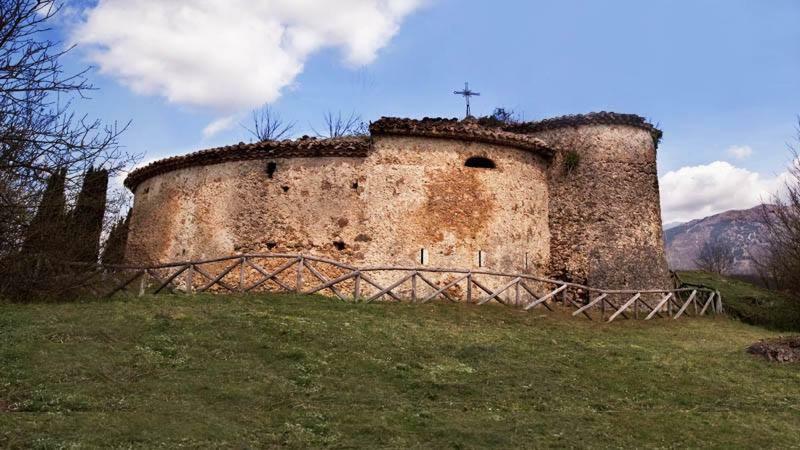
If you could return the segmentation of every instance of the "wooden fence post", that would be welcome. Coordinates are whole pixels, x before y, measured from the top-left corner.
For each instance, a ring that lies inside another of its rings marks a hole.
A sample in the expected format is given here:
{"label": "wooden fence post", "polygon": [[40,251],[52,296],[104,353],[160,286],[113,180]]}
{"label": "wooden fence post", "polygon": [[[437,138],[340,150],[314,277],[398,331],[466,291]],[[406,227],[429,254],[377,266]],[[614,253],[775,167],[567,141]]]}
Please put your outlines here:
{"label": "wooden fence post", "polygon": [[600,304],[601,314],[601,321],[604,321],[605,319],[605,310],[606,300],[607,299],[603,298]]}
{"label": "wooden fence post", "polygon": [[304,262],[304,257],[302,254],[298,259],[297,263],[296,280],[296,286],[295,290],[298,294],[302,293],[303,287],[303,270],[305,265]]}
{"label": "wooden fence post", "polygon": [[411,299],[413,303],[417,303],[417,273],[415,270],[411,278]]}
{"label": "wooden fence post", "polygon": [[186,290],[187,294],[192,295],[194,294],[194,290],[193,286],[194,286],[193,280],[194,268],[194,264],[190,264],[188,270],[187,268],[186,283]]}
{"label": "wooden fence post", "polygon": [[358,271],[355,276],[354,285],[354,291],[353,295],[354,299],[355,302],[359,302],[359,300],[361,296],[361,275],[360,271]]}
{"label": "wooden fence post", "polygon": [[144,270],[144,272],[140,277],[138,296],[139,297],[140,297],[144,296],[146,283],[146,280],[148,276],[148,272]]}
{"label": "wooden fence post", "polygon": [[668,312],[669,317],[672,317],[673,313],[673,302],[675,298],[680,298],[678,293],[675,294],[672,299],[669,300],[667,304]]}
{"label": "wooden fence post", "polygon": [[466,302],[471,304],[472,300],[472,275],[471,271],[470,271],[467,276],[467,297]]}
{"label": "wooden fence post", "polygon": [[242,257],[240,260],[239,281],[239,292],[243,294],[245,287],[245,271],[246,257]]}

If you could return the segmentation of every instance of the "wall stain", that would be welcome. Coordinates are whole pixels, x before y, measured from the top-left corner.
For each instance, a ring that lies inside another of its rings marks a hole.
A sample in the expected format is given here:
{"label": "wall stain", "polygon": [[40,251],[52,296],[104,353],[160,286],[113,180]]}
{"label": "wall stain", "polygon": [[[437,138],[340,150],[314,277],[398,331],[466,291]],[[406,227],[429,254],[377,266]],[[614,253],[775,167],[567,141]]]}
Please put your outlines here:
{"label": "wall stain", "polygon": [[415,215],[423,234],[423,238],[433,242],[443,241],[445,231],[451,232],[459,239],[466,239],[473,238],[489,224],[494,204],[492,197],[486,190],[475,169],[453,168],[449,170],[433,172],[426,186],[426,197],[424,205]]}

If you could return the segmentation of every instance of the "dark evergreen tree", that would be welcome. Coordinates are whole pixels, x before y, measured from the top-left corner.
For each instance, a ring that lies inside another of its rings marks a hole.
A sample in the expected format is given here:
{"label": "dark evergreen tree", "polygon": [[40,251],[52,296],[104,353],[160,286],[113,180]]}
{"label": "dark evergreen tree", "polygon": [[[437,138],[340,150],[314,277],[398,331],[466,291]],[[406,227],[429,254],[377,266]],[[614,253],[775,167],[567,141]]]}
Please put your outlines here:
{"label": "dark evergreen tree", "polygon": [[120,219],[115,223],[111,229],[103,250],[102,261],[105,264],[122,264],[124,260],[125,249],[127,244],[128,233],[131,214],[130,209],[125,219]]}
{"label": "dark evergreen tree", "polygon": [[75,206],[70,215],[69,228],[69,237],[71,244],[68,258],[74,261],[93,263],[98,261],[102,228],[106,205],[106,195],[108,184],[108,172],[103,169],[96,169],[90,166],[84,176],[82,187],[77,197]]}
{"label": "dark evergreen tree", "polygon": [[66,169],[59,169],[49,177],[38,208],[27,230],[25,240],[23,244],[23,254],[27,256],[39,255],[55,259],[63,255],[66,244],[67,219],[65,189]]}

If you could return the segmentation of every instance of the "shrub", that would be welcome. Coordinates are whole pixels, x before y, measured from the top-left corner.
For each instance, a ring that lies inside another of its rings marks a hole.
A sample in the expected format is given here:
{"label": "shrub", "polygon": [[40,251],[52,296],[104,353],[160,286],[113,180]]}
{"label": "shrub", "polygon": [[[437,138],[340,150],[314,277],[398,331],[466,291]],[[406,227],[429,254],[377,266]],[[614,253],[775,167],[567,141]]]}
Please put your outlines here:
{"label": "shrub", "polygon": [[568,150],[570,151],[565,152],[563,161],[565,172],[569,174],[576,170],[580,163],[581,157],[577,151],[573,150]]}

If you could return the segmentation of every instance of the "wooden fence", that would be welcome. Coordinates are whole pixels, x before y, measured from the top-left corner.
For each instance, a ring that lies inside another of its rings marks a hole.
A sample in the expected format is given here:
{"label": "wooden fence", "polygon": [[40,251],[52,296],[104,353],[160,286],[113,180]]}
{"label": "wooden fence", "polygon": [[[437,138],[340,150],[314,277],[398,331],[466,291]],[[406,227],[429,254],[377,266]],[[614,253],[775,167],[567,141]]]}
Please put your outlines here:
{"label": "wooden fence", "polygon": [[480,305],[493,302],[528,310],[544,308],[552,311],[555,305],[573,309],[572,316],[581,315],[591,320],[597,318],[611,322],[618,318],[650,320],[657,317],[677,319],[683,316],[723,312],[722,298],[717,290],[699,287],[681,287],[673,289],[627,290],[602,289],[520,273],[512,274],[486,270],[453,269],[421,267],[380,266],[359,268],[321,257],[298,254],[246,254],[206,260],[178,262],[148,266],[67,264],[72,272],[97,296],[110,297],[126,293],[140,296],[146,293],[157,294],[165,292],[189,294],[207,292],[245,293],[252,292],[287,292],[307,294],[326,294],[344,301],[369,302],[383,299],[424,303],[439,299],[455,302],[463,301]]}

